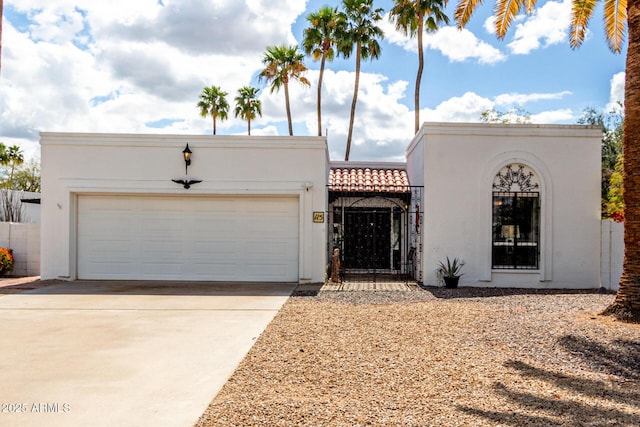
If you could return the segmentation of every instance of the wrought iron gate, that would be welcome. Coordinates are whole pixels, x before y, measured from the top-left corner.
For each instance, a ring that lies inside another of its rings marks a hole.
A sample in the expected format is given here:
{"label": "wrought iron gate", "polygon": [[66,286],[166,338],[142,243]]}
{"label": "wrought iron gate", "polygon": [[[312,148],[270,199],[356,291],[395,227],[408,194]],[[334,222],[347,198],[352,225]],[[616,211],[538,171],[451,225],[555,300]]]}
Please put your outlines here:
{"label": "wrought iron gate", "polygon": [[342,280],[350,282],[421,281],[421,270],[419,261],[420,241],[420,227],[421,217],[420,212],[422,187],[408,187],[405,191],[396,193],[387,193],[383,195],[376,193],[367,194],[351,192],[329,191],[328,234],[328,260],[336,247],[341,250]]}

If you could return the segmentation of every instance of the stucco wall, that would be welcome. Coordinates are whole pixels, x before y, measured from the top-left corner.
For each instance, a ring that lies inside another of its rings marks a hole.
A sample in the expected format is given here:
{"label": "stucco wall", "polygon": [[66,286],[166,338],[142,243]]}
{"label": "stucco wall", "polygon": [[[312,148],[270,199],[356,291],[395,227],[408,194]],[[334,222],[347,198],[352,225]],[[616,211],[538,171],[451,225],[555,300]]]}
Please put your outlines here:
{"label": "stucco wall", "polygon": [[[425,123],[408,148],[408,169],[421,163],[410,159],[414,156],[423,157],[424,195],[423,211],[424,283],[436,285],[436,264],[447,256],[462,258],[465,262],[461,285],[536,287],[543,288],[593,288],[599,286],[600,244],[600,151],[601,129],[594,127],[567,125],[511,125],[446,123]],[[541,215],[542,219],[540,269],[535,271],[500,271],[491,269],[492,182],[497,172],[509,163],[522,163],[531,167],[540,178]],[[420,174],[415,171],[411,171],[411,176]]]}
{"label": "stucco wall", "polygon": [[[300,202],[300,260],[299,273],[301,281],[322,281],[324,277],[326,229],[326,223],[313,223],[313,211],[326,211],[325,188],[328,164],[326,139],[319,137],[274,137],[98,134],[41,133],[42,193],[42,278],[63,278],[74,279],[76,275],[76,197],[81,194],[219,195],[296,195]],[[188,190],[170,180],[186,176],[182,151],[187,143],[193,153],[188,177],[204,181]]]}
{"label": "stucco wall", "polygon": [[623,268],[624,250],[624,223],[615,222],[611,220],[602,220],[602,227],[601,277],[601,286],[610,290],[617,290],[622,272]]}
{"label": "stucco wall", "polygon": [[0,222],[0,247],[11,248],[15,261],[13,270],[7,275],[12,276],[36,276],[40,274],[40,224],[36,223],[18,223]]}

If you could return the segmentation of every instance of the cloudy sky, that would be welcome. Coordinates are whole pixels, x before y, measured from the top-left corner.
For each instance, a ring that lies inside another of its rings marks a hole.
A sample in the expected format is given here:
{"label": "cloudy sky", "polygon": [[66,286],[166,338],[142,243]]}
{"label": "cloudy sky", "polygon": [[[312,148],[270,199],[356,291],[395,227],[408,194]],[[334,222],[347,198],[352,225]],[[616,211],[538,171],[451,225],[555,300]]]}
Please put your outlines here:
{"label": "cloudy sky", "polygon": [[[257,77],[262,67],[261,60],[267,45],[301,43],[307,14],[326,4],[339,7],[340,1],[312,0],[5,0],[0,81],[0,142],[20,145],[28,157],[39,157],[39,131],[187,134],[211,134],[212,120],[201,118],[196,105],[203,86],[217,85],[229,93],[228,100],[232,106],[237,89],[248,84],[260,88],[264,115],[252,124],[252,135],[288,135],[283,93],[271,92]],[[602,32],[602,8],[596,9],[585,44],[578,50],[569,49],[567,31],[571,2],[539,1],[535,14],[518,18],[503,41],[497,40],[491,29],[492,1],[480,6],[467,29],[461,31],[450,25],[425,39],[425,70],[422,83],[421,121],[478,122],[482,112],[492,108],[502,111],[518,108],[529,111],[533,123],[575,123],[586,106],[605,111],[623,98],[625,52],[616,56],[609,51]],[[380,25],[385,32],[381,56],[376,62],[363,62],[351,160],[403,160],[405,149],[413,136],[413,95],[417,62],[416,41],[397,33],[386,15]],[[353,88],[355,60],[336,59],[325,72],[323,99],[323,121],[332,160],[343,160]],[[319,64],[308,58],[310,89],[294,84],[291,90],[295,136],[317,134],[315,95]],[[230,115],[229,120],[218,124],[218,134],[246,134],[246,123]],[[376,0],[376,6],[388,11],[392,0]],[[456,3],[448,4],[450,17]]]}

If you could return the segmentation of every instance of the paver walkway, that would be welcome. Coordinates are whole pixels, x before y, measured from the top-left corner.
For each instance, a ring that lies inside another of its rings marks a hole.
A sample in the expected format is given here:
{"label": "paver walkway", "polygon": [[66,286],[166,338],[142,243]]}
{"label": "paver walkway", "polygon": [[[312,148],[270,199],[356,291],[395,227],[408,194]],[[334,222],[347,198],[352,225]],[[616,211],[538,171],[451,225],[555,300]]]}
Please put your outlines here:
{"label": "paver walkway", "polygon": [[356,291],[389,291],[408,292],[418,290],[418,285],[414,282],[390,281],[373,282],[345,281],[338,283],[328,281],[322,284],[301,284],[296,287],[294,294],[304,295],[305,294],[314,294],[325,291],[347,292]]}

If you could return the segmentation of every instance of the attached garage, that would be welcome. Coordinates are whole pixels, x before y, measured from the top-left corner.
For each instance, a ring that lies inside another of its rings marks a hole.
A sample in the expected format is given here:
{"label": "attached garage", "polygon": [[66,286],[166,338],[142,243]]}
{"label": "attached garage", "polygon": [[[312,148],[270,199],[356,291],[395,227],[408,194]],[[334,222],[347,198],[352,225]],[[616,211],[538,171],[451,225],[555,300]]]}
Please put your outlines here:
{"label": "attached garage", "polygon": [[328,165],[326,137],[273,136],[41,133],[42,185],[41,278],[46,279],[73,280],[143,280],[237,282],[322,282],[326,271],[326,224],[323,213],[327,210],[326,188]]}
{"label": "attached garage", "polygon": [[278,281],[297,282],[299,261],[299,198],[282,196],[193,196],[171,195],[163,196],[129,195],[81,195],[77,198],[77,278],[82,279],[234,281]]}

